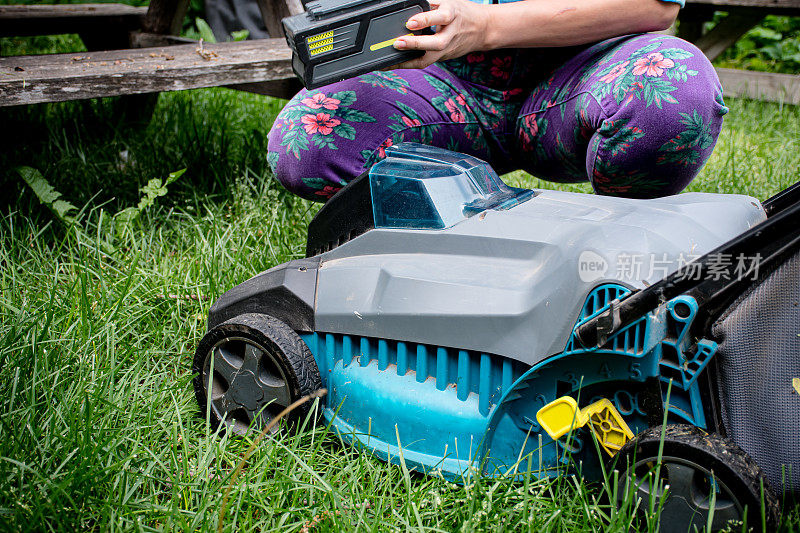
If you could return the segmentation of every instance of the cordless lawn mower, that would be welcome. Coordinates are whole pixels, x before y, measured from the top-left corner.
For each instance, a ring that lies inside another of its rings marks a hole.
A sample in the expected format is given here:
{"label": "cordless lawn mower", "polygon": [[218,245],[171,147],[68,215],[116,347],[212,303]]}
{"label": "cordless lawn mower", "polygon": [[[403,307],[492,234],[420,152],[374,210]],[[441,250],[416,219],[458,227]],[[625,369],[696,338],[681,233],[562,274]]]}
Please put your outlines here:
{"label": "cordless lawn mower", "polygon": [[[193,358],[194,388],[203,414],[208,406],[214,424],[238,434],[263,426],[294,400],[325,387],[321,413],[334,432],[376,456],[427,473],[458,480],[471,475],[513,475],[532,466],[538,476],[556,475],[572,465],[587,479],[601,477],[604,462],[619,471],[619,494],[631,489],[644,499],[662,498],[661,531],[724,526],[732,520],[759,524],[763,509],[769,524],[778,519],[776,492],[797,493],[800,485],[800,182],[763,203],[749,196],[696,193],[646,200],[508,187],[484,161],[465,155],[409,142],[386,149],[386,158],[346,186],[322,207],[308,227],[307,256],[261,273],[226,292],[210,308],[207,331]],[[308,416],[308,403],[290,414],[295,423]]]}

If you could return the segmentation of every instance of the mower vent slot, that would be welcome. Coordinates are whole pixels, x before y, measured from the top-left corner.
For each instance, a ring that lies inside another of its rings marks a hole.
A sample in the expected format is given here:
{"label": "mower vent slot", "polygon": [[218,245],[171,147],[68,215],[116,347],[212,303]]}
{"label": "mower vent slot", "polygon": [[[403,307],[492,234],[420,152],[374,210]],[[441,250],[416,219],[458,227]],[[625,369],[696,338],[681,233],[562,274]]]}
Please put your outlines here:
{"label": "mower vent slot", "polygon": [[380,371],[391,371],[402,377],[411,373],[416,381],[421,383],[433,378],[436,387],[440,392],[450,388],[454,389],[459,400],[466,401],[470,394],[477,394],[480,413],[486,415],[502,396],[527,369],[527,365],[502,356],[439,346],[359,336],[325,333],[301,335],[314,355],[323,377],[340,362],[345,366],[356,364],[364,368],[374,362]]}
{"label": "mower vent slot", "polygon": [[[594,351],[598,353],[611,353],[633,356],[644,355],[647,320],[643,317],[617,333],[600,349],[587,350],[581,347],[580,343],[576,340],[574,330],[566,346],[564,353],[569,354],[579,353],[587,351]],[[600,285],[591,291],[587,297],[576,324],[576,328],[582,323],[605,310],[612,301],[620,299],[631,293],[630,289],[618,284],[609,283]]]}
{"label": "mower vent slot", "polygon": [[318,254],[330,251],[364,233],[367,230],[351,230],[351,231],[341,234],[333,240],[325,242],[324,244],[316,248],[308,250],[307,255],[311,257]]}
{"label": "mower vent slot", "polygon": [[622,298],[632,291],[620,285],[610,283],[601,285],[592,290],[587,298],[578,320],[583,320],[590,317],[606,307],[613,300]]}

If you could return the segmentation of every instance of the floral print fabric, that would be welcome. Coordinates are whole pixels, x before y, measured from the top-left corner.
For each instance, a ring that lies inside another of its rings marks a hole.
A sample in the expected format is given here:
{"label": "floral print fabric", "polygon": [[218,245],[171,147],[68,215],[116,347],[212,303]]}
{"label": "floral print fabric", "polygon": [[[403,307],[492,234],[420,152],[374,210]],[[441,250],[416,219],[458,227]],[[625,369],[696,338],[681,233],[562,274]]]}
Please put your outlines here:
{"label": "floral print fabric", "polygon": [[499,173],[521,168],[539,177],[558,182],[590,181],[596,193],[646,198],[678,193],[692,180],[712,152],[726,110],[717,76],[706,57],[692,45],[672,36],[644,34],[607,40],[590,46],[548,50],[503,50],[475,53],[418,70],[375,72],[296,95],[279,114],[270,133],[268,159],[276,176],[289,190],[306,198],[323,201],[384,156],[386,148],[403,141],[417,141],[471,154],[490,162]]}

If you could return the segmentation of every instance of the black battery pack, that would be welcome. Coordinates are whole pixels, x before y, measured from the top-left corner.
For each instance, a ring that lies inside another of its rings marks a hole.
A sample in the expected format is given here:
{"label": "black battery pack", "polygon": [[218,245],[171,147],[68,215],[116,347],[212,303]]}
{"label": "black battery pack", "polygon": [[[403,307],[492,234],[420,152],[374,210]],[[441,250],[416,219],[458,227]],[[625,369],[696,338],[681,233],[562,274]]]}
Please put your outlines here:
{"label": "black battery pack", "polygon": [[421,56],[423,51],[396,50],[392,45],[399,36],[432,34],[430,28],[412,32],[404,26],[412,15],[431,9],[427,0],[316,0],[306,3],[306,12],[282,19],[282,23],[287,41],[293,52],[293,70],[307,88],[311,89],[400,63]]}

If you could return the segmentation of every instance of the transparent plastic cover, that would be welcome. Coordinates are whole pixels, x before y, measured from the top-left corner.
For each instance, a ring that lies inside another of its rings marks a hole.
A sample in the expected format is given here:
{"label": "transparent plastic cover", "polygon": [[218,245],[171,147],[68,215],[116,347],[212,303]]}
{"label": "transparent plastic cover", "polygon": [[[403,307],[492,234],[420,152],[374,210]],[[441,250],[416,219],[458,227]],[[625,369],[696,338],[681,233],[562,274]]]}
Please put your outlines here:
{"label": "transparent plastic cover", "polygon": [[486,162],[468,155],[416,143],[401,143],[386,149],[386,158],[372,167],[369,176],[375,223],[375,227],[392,228],[442,229],[449,227],[477,213],[490,209],[508,209],[534,196],[533,190],[508,187]]}

